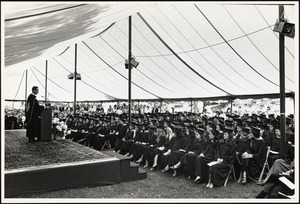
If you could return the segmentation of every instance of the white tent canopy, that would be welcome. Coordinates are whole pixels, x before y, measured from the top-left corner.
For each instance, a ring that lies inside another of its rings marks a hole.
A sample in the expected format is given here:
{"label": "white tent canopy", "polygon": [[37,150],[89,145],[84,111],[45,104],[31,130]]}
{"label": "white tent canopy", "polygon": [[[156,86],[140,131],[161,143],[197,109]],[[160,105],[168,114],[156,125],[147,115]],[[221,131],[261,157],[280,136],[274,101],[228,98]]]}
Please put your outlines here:
{"label": "white tent canopy", "polygon": [[[17,10],[8,10],[5,15],[5,67],[3,75],[3,99],[25,99],[25,69],[28,69],[28,94],[33,85],[38,85],[43,96],[44,95],[46,58],[48,62],[48,80],[47,87],[49,99],[55,101],[72,101],[74,97],[74,80],[67,80],[67,75],[74,71],[75,61],[75,43],[77,43],[77,71],[82,75],[82,80],[77,80],[77,101],[126,99],[128,95],[128,71],[123,64],[128,57],[128,16],[132,14],[132,54],[139,63],[138,67],[132,69],[132,99],[157,99],[207,97],[256,94],[264,94],[279,93],[279,34],[273,31],[273,27],[278,17],[278,5],[254,5],[228,4],[224,2],[214,3],[188,2],[164,3],[130,3],[67,4],[51,3],[28,6]],[[297,83],[296,66],[298,44],[296,44],[297,32],[295,39],[285,37],[285,82],[286,92],[295,92]],[[284,6],[285,18],[298,26],[298,2],[291,2],[296,5],[289,4]]]}

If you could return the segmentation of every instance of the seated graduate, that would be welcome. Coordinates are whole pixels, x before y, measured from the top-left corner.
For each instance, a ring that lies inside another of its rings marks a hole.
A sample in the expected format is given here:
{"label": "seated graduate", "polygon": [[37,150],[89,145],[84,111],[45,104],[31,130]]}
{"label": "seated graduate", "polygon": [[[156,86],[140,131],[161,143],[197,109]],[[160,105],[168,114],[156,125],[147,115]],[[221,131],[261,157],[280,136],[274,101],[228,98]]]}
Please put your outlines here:
{"label": "seated graduate", "polygon": [[280,130],[280,126],[279,123],[275,123],[274,125],[275,135],[273,135],[270,139],[270,153],[268,159],[269,166],[272,166],[275,160],[279,158],[280,158],[279,151],[280,153],[281,134]]}
{"label": "seated graduate", "polygon": [[166,132],[165,130],[164,123],[163,121],[159,121],[159,125],[157,126],[157,130],[159,133],[158,132],[158,137],[161,137],[160,134],[163,134],[165,138],[164,137],[164,142],[161,146],[157,146],[153,151],[154,156],[153,160],[153,164],[151,169],[150,170],[152,171],[156,169],[159,165],[159,159],[161,155],[168,151],[169,148],[174,140],[171,139],[174,137],[175,137],[175,135],[170,127],[166,128]]}
{"label": "seated graduate", "polygon": [[88,134],[86,137],[84,145],[87,146],[91,148],[98,149],[100,150],[101,148],[96,139],[95,140],[96,135],[99,135],[101,130],[103,127],[104,119],[100,117],[97,117],[99,118],[94,120],[94,125],[92,129]]}
{"label": "seated graduate", "polygon": [[148,167],[149,166],[147,162],[144,158],[144,154],[145,148],[149,147],[151,145],[155,144],[156,137],[155,134],[155,130],[157,128],[153,125],[145,123],[143,127],[143,134],[140,141],[134,144],[133,143],[132,149],[133,147],[132,153],[133,151],[133,158],[136,162],[137,163],[141,164],[144,162],[146,163],[144,167]]}
{"label": "seated graduate", "polygon": [[205,130],[202,128],[198,128],[196,132],[195,130],[195,139],[190,148],[188,152],[184,155],[183,156],[179,162],[172,167],[170,168],[173,168],[175,170],[181,167],[183,168],[184,172],[188,179],[195,179],[195,160],[200,154],[204,148],[206,144],[209,140],[208,135],[205,134]]}
{"label": "seated graduate", "polygon": [[225,127],[223,135],[223,139],[219,139],[218,144],[216,151],[215,158],[216,164],[211,166],[209,181],[206,187],[212,188],[215,186],[221,186],[224,184],[229,172],[230,168],[230,166],[232,166],[234,161],[236,157],[236,145],[233,139],[233,133],[232,135],[233,129],[231,128]]}
{"label": "seated graduate", "polygon": [[[168,150],[162,155],[161,156],[161,160],[160,160],[162,168],[163,168],[162,172],[165,172],[169,170],[170,165],[174,165],[180,160],[182,155],[184,155],[186,151],[184,148],[188,149],[190,145],[190,141],[184,135],[183,128],[184,130],[183,126],[179,125],[174,125],[174,133],[175,137],[171,138],[173,139],[173,142],[171,142]],[[174,157],[179,157],[179,159],[175,159]],[[190,135],[190,133],[187,135],[189,135],[188,138]],[[184,146],[187,145],[187,147]]]}
{"label": "seated graduate", "polygon": [[114,151],[120,154],[126,154],[126,153],[123,148],[123,144],[128,140],[132,140],[135,136],[137,128],[136,123],[135,121],[132,121],[129,127],[129,129],[124,138],[120,139],[122,140],[117,140],[114,147]]}
{"label": "seated graduate", "polygon": [[270,176],[273,174],[279,173],[280,172],[284,172],[292,169],[293,167],[294,169],[294,145],[290,143],[288,143],[287,146],[287,151],[283,158],[280,158],[276,160],[275,161],[271,167],[265,179],[260,182],[257,182],[258,185],[265,185],[265,184]]}
{"label": "seated graduate", "polygon": [[200,152],[199,156],[196,157],[195,162],[195,172],[194,174],[196,177],[194,181],[194,182],[198,184],[204,182],[208,182],[209,174],[209,167],[210,166],[206,165],[215,159],[215,157],[217,146],[217,142],[216,137],[213,133],[213,124],[209,123],[208,123],[206,127],[206,131],[209,138],[209,141],[207,142],[205,146]]}
{"label": "seated graduate", "polygon": [[247,177],[248,178],[252,180],[257,181],[263,168],[264,163],[266,159],[266,157],[267,147],[265,142],[261,136],[261,130],[257,127],[253,127],[252,125],[251,130],[251,139],[250,146],[248,150],[242,154],[242,159],[246,159],[248,163],[246,167]]}
{"label": "seated graduate", "polygon": [[256,197],[257,198],[288,198],[288,196],[293,196],[295,192],[294,191],[294,169],[293,169],[286,171],[272,174],[268,179],[263,189]]}
{"label": "seated graduate", "polygon": [[[174,170],[173,177],[177,175],[177,170],[180,166],[182,157],[188,153],[191,149],[192,148],[194,143],[200,139],[200,135],[196,130],[196,126],[192,124],[190,124],[186,127],[188,127],[189,134],[188,134],[184,145],[183,148],[180,149],[176,151],[172,151],[169,157],[168,166],[172,169]],[[196,141],[196,136],[199,139],[197,140]]]}
{"label": "seated graduate", "polygon": [[[163,147],[164,143],[165,143],[166,135],[165,131],[163,130],[163,126],[160,124],[159,128],[156,124],[157,123],[153,123],[153,125],[149,125],[151,131],[151,129],[153,129],[153,133],[151,141],[149,145],[144,147],[143,153],[143,157],[146,163],[144,167],[153,166],[154,162],[155,154],[155,149]],[[151,168],[153,170],[156,168],[154,167],[153,169]],[[157,165],[157,160],[156,163]],[[149,134],[150,136],[150,133]]]}
{"label": "seated graduate", "polygon": [[142,149],[148,142],[148,134],[149,132],[148,127],[148,123],[142,123],[142,130],[141,134],[135,141],[131,146],[130,151],[129,149],[130,155],[128,156],[133,158],[131,159],[136,163],[141,163],[143,161],[142,156]]}
{"label": "seated graduate", "polygon": [[[149,156],[151,153],[149,154],[149,152],[153,151],[156,147],[157,144],[159,147],[159,143],[163,144],[164,142],[165,137],[158,138],[157,125],[156,127],[155,123],[150,123],[150,124],[148,127],[149,131],[147,135],[148,136],[146,145],[143,146],[141,150],[142,154],[141,158],[139,159],[145,162],[145,166],[144,164],[143,168],[146,168],[150,166],[149,161]],[[163,134],[165,133],[163,132],[162,132]],[[160,135],[162,135],[161,133]],[[151,159],[151,156],[150,157]]]}
{"label": "seated graduate", "polygon": [[113,123],[110,128],[109,142],[110,142],[112,148],[114,148],[115,147],[116,141],[121,140],[124,138],[128,130],[128,128],[126,122],[127,121],[125,117],[121,117],[120,120],[117,116],[116,120],[112,120]]}
{"label": "seated graduate", "polygon": [[[102,125],[100,126],[96,126],[98,127],[94,135],[92,131],[91,134],[92,132],[91,137],[92,135],[91,141],[91,145],[92,145],[94,149],[98,150],[102,150],[104,147],[105,142],[108,141],[109,132],[110,132],[108,125],[109,119],[105,118],[102,119]],[[85,138],[89,138],[90,133],[89,135]]]}
{"label": "seated graduate", "polygon": [[131,158],[132,158],[133,154],[132,156],[132,150],[131,148],[133,144],[141,139],[143,135],[142,125],[143,125],[142,123],[138,123],[136,122],[135,124],[134,133],[132,137],[133,138],[128,138],[124,141],[121,150],[122,148],[125,154],[125,156],[127,156]]}
{"label": "seated graduate", "polygon": [[248,164],[248,159],[247,159],[241,156],[250,148],[251,136],[249,127],[244,127],[243,129],[242,127],[242,132],[239,138],[238,137],[236,141],[237,145],[237,150],[236,155],[237,153],[237,158],[239,165],[240,175],[238,181],[238,182],[244,184],[246,183],[246,172]]}

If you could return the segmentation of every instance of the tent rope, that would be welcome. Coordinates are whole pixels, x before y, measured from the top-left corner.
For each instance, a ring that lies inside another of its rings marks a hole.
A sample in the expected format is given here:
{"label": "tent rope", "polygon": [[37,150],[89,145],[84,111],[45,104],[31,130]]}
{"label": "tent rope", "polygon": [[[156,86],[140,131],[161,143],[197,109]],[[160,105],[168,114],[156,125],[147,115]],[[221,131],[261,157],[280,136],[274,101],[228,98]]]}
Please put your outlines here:
{"label": "tent rope", "polygon": [[[245,89],[236,83],[225,75],[218,69],[217,70],[216,66],[211,63],[198,49],[197,52],[210,66],[211,66],[221,75],[236,86],[245,91]],[[168,20],[176,29],[187,41],[195,50],[196,48],[185,36],[167,16],[162,12],[161,12],[159,8],[158,9],[162,15],[166,17]],[[202,68],[199,63],[198,63],[190,57],[189,57],[192,61],[196,63],[198,66]],[[180,47],[181,47],[175,40],[171,37],[176,44]],[[220,82],[214,78],[217,78],[212,76],[211,76],[208,72],[208,74],[218,82]],[[174,8],[173,4],[172,7]]]}
{"label": "tent rope", "polygon": [[[37,80],[41,86],[45,89],[44,85],[42,84],[38,78],[35,73],[32,69],[31,67],[30,69]],[[52,95],[57,101],[57,98],[48,91],[47,91],[49,96],[50,95]],[[34,66],[32,67],[37,70]],[[45,97],[47,97],[46,95]]]}
{"label": "tent rope", "polygon": [[175,56],[185,65],[196,74],[204,80],[213,86],[220,90],[229,95],[234,95],[228,92],[216,85],[211,82],[204,77],[196,71],[185,61],[178,55],[174,51],[174,50],[170,48],[168,44],[160,37],[148,23],[139,12],[137,13],[138,15],[144,22],[148,27],[157,37]]}
{"label": "tent rope", "polygon": [[[79,71],[85,76],[89,78],[93,81],[101,86],[106,89],[112,92],[113,92],[113,90],[106,87],[99,83],[97,83],[99,82],[93,79],[87,74],[78,68],[77,67],[78,71]],[[63,56],[61,56],[62,58],[72,66],[74,66],[70,61]],[[79,58],[88,64],[89,66],[90,64],[84,60],[84,56],[83,58]],[[78,49],[83,51],[82,53],[84,53],[88,56],[85,52],[85,51],[82,50],[82,48],[78,46],[80,48]]]}
{"label": "tent rope", "polygon": [[[161,70],[167,74],[169,74],[162,68],[161,67],[161,66],[157,64],[154,60],[150,59],[155,65],[157,65],[160,69]],[[110,34],[110,35],[116,42],[126,50],[126,48],[118,42],[115,38],[115,37]],[[149,69],[147,65],[143,64],[144,67],[148,68],[148,70],[156,76],[161,79],[160,77],[151,71],[151,69]],[[173,88],[176,88],[173,85],[168,82],[169,81],[164,80],[165,84],[166,83]],[[123,33],[121,34],[124,34],[127,38],[127,35],[117,26],[115,27],[119,30],[121,30],[119,31]],[[136,43],[132,42],[138,49],[140,49],[141,52],[143,52]],[[177,80],[171,76],[170,77],[180,84],[184,86],[184,85]],[[134,25],[133,23],[133,27],[135,27]]]}
{"label": "tent rope", "polygon": [[[108,98],[113,99],[119,99],[117,98],[112,96],[103,92],[104,91],[100,91],[100,90],[95,88],[95,87],[92,88],[103,94]],[[62,67],[66,70],[71,73],[67,68],[60,63],[54,58],[53,58],[60,66],[61,64],[61,68]],[[83,80],[81,79],[82,82],[91,87],[92,87],[92,86]]]}
{"label": "tent rope", "polygon": [[[147,42],[149,42],[156,51],[160,53],[162,57],[172,65],[174,65],[172,66],[182,74],[185,76],[191,81],[200,87],[208,93],[210,92],[210,91],[203,87],[199,84],[193,80],[189,77],[176,66],[175,66],[171,60],[167,58],[163,55],[162,54],[159,50],[159,49],[155,48],[157,47],[153,45],[141,31],[140,33],[140,31],[133,23],[133,25],[140,34],[145,38]],[[149,58],[149,60],[150,60],[155,64],[163,71],[166,73],[164,69],[153,60],[154,59]],[[186,88],[189,89],[189,87],[187,87],[182,83],[175,78],[170,75],[170,77]],[[141,51],[142,52],[145,54],[145,52],[143,52],[141,48],[140,49],[138,45],[136,45]],[[173,54],[170,55],[173,56]]]}
{"label": "tent rope", "polygon": [[[208,46],[204,48],[208,48],[209,47],[223,62],[232,70],[246,81],[259,89],[266,91],[267,90],[265,90],[249,80],[245,77],[243,76],[232,67],[224,58],[220,56],[221,55],[217,53],[213,47],[215,45],[209,45],[209,44],[195,28],[190,23],[184,16],[185,15],[182,15],[180,11],[178,11],[176,7],[174,7],[182,16],[186,21],[194,30],[207,45]],[[224,43],[226,42],[222,42],[222,44]]]}
{"label": "tent rope", "polygon": [[[278,71],[280,70],[265,56],[262,52],[255,44],[245,32],[238,23],[228,10],[223,4],[223,6],[224,8],[236,24],[245,35],[247,38],[252,44],[259,52],[272,66],[273,67]],[[290,82],[294,83],[291,79],[286,76],[285,76]]]}
{"label": "tent rope", "polygon": [[[274,34],[277,38],[278,39],[279,39],[278,34],[277,36],[271,27],[275,25],[269,25],[269,24],[263,15],[257,7],[258,6],[254,5],[257,10],[258,11],[260,15],[263,19]],[[289,49],[285,46],[285,48],[292,57],[295,58],[294,56]]]}
{"label": "tent rope", "polygon": [[199,8],[198,6],[194,4],[195,6],[198,10],[205,18],[215,30],[219,35],[227,44],[236,54],[241,60],[245,62],[245,64],[246,64],[254,71],[263,78],[274,85],[278,87],[279,87],[279,85],[273,82],[264,76],[250,65],[237,51],[233,48],[230,44],[222,35],[209,20],[205,15]]}
{"label": "tent rope", "polygon": [[[82,41],[85,46],[89,48],[92,52],[93,53],[102,61],[114,71],[124,78],[126,80],[128,80],[126,77],[116,70],[109,64],[96,53],[95,53],[93,49],[92,49],[83,41]],[[149,91],[145,89],[133,82],[132,82],[133,84],[146,92],[158,98],[162,98],[158,96],[156,94],[152,93]]]}
{"label": "tent rope", "polygon": [[[19,92],[20,87],[22,83],[25,71],[24,69],[21,80],[20,82],[16,93],[14,99],[14,101],[16,97]],[[27,96],[26,95],[26,97],[27,97]]]}
{"label": "tent rope", "polygon": [[[141,71],[138,69],[136,69],[136,70],[148,79],[156,84],[161,87],[165,89],[166,90],[171,91],[169,92],[176,93],[171,90],[163,86],[152,79],[150,78]],[[126,59],[113,47],[104,39],[99,35],[100,38],[109,46],[120,56],[123,58],[124,61]],[[120,45],[125,49],[119,42],[117,43]]]}

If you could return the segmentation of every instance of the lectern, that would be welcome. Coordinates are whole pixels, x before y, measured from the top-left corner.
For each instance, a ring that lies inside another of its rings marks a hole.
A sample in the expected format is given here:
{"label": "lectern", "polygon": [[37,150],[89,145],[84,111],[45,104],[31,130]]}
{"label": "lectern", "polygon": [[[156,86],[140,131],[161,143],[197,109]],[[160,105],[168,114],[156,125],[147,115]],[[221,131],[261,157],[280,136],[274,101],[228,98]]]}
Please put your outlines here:
{"label": "lectern", "polygon": [[41,141],[47,142],[52,141],[52,109],[50,108],[46,109],[45,108],[41,114]]}

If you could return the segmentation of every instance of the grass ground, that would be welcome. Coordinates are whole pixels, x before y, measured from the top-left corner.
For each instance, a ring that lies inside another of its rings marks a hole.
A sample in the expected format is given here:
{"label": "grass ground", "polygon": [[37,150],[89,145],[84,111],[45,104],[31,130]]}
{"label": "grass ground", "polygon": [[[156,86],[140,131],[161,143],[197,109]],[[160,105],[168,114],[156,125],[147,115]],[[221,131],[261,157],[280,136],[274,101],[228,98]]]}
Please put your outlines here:
{"label": "grass ground", "polygon": [[[183,175],[179,175],[176,177],[172,177],[172,172],[167,172],[163,173],[159,170],[151,171],[147,167],[147,179],[121,183],[115,185],[88,187],[84,188],[70,189],[27,195],[20,196],[16,198],[32,198],[36,199],[53,198],[79,198],[84,199],[88,198],[101,199],[168,199],[222,199],[226,198],[231,199],[245,200],[252,199],[262,190],[262,187],[257,185],[253,182],[242,185],[230,179],[226,187],[216,187],[212,189],[206,188],[204,184],[196,184],[191,181],[186,179]],[[18,165],[28,165],[22,162],[22,159],[26,160],[26,148],[34,148],[38,149],[42,147],[35,146],[31,144],[28,144],[26,138],[22,138],[20,146],[16,145],[16,143],[7,149],[7,145],[5,148],[5,169],[15,167]],[[67,161],[77,159],[82,159],[94,156],[93,155],[85,154],[86,149],[82,149],[80,154],[68,155],[70,152],[62,150],[59,151],[60,155],[67,154],[60,159]],[[48,148],[44,147],[44,150],[42,158],[51,160],[51,154],[58,153],[58,150],[52,151],[50,145]],[[5,141],[12,140],[12,138],[8,139],[10,136],[6,131]],[[16,158],[16,154],[21,154],[21,158]],[[23,137],[24,132],[19,134]],[[75,148],[78,148],[77,143]],[[41,162],[44,159],[40,159]],[[34,161],[38,163],[40,161]]]}
{"label": "grass ground", "polygon": [[196,184],[180,175],[174,178],[171,172],[167,172],[163,173],[159,171],[152,172],[148,169],[147,179],[122,183],[114,185],[84,188],[74,189],[69,189],[38,194],[22,196],[18,198],[98,198],[107,199],[112,198],[121,199],[137,199],[135,198],[144,199],[159,199],[163,198],[170,199],[179,199],[183,198],[188,199],[206,199],[214,198],[245,199],[251,199],[262,190],[262,186],[258,186],[254,183],[249,183],[244,186],[232,180],[231,179],[226,187],[216,187],[212,189],[206,188],[204,184]]}

